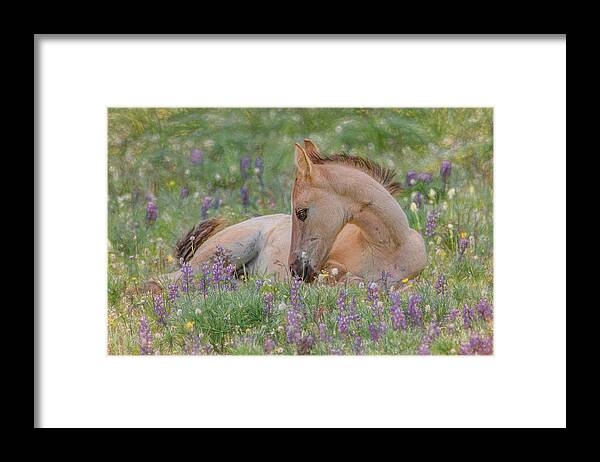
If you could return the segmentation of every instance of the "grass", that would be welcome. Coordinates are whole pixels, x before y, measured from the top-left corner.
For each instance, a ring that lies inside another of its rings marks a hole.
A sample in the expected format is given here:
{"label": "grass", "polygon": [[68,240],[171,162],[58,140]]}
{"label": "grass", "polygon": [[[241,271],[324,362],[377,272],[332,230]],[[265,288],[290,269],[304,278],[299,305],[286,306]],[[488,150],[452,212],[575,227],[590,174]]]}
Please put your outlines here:
{"label": "grass", "polygon": [[[267,349],[270,354],[430,354],[490,353],[489,348],[478,347],[478,337],[491,341],[494,326],[490,316],[465,316],[465,307],[474,309],[483,298],[493,304],[492,109],[109,109],[108,238],[108,354],[140,354],[140,318],[145,317],[150,325],[152,354],[265,354],[265,340],[272,344]],[[301,286],[301,342],[287,342],[290,283],[269,281],[267,276],[238,279],[235,290],[219,287],[204,293],[200,289],[181,295],[173,304],[165,297],[166,323],[159,322],[151,296],[125,297],[125,288],[176,268],[171,254],[177,239],[201,220],[203,198],[220,199],[220,206],[204,212],[210,217],[221,216],[235,223],[256,215],[290,212],[290,189],[294,178],[293,143],[309,137],[326,153],[342,151],[366,156],[396,169],[403,184],[407,171],[430,172],[434,180],[409,186],[397,197],[412,226],[425,235],[429,212],[436,210],[440,213],[434,235],[426,238],[428,265],[420,276],[403,284],[399,294],[402,311],[408,320],[406,329],[393,329],[390,308],[393,302],[384,283],[378,281],[382,316],[367,298],[368,286],[331,286],[324,275],[319,283]],[[351,322],[348,334],[340,333],[340,310],[337,302],[341,290],[347,290],[346,304],[355,299],[360,322]],[[417,308],[424,322],[414,323],[408,310],[410,296],[421,296]],[[453,169],[446,185],[439,176],[441,160],[451,159]],[[246,154],[253,159],[249,178],[243,181],[239,160]],[[156,222],[146,222],[147,199],[152,196],[158,211]],[[384,323],[387,329],[374,341],[369,328]],[[191,150],[200,148],[204,156],[202,164],[190,161]],[[251,199],[245,208],[241,203],[240,188],[246,184]],[[273,310],[265,315],[265,294],[273,293]],[[263,158],[262,180],[254,170],[255,157]],[[423,195],[422,208],[410,209],[417,191]],[[441,294],[434,286],[441,275],[446,279],[446,290]],[[180,198],[182,187],[188,188],[189,197]],[[460,253],[461,236],[469,245]]]}

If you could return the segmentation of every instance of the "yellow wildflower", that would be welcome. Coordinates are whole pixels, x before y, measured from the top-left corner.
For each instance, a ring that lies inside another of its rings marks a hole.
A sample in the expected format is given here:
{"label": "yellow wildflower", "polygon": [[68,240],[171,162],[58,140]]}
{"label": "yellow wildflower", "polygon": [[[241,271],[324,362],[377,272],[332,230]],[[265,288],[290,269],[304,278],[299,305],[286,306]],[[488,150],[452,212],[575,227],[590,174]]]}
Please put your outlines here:
{"label": "yellow wildflower", "polygon": [[406,284],[409,280],[408,278],[404,278],[403,280],[402,278],[402,283]]}
{"label": "yellow wildflower", "polygon": [[192,331],[194,327],[194,323],[193,321],[189,321],[185,324],[185,328],[191,331],[191,329]]}

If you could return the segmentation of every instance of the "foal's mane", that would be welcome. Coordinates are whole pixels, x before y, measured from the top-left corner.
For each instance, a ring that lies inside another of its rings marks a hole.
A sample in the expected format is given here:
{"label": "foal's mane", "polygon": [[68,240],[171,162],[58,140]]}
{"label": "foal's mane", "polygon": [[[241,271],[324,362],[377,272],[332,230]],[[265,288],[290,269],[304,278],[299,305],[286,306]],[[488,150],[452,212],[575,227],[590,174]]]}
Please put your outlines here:
{"label": "foal's mane", "polygon": [[342,152],[337,153],[327,156],[325,156],[318,152],[312,143],[307,144],[305,140],[306,152],[310,159],[315,164],[320,164],[331,163],[347,165],[357,169],[367,174],[380,183],[392,196],[402,191],[402,187],[400,183],[393,181],[397,171],[393,169],[386,168],[378,163],[366,158],[359,156],[355,156]]}

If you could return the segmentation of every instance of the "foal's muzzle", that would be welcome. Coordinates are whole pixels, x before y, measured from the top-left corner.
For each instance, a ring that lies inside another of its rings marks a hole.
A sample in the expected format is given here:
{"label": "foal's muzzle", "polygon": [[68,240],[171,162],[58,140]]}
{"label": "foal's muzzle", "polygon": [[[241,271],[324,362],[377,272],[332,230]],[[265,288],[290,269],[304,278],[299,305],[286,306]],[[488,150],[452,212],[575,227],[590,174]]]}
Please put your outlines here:
{"label": "foal's muzzle", "polygon": [[307,263],[302,261],[301,259],[297,259],[290,265],[290,269],[292,276],[296,277],[300,277],[302,280],[307,282],[312,280],[314,278],[315,274],[314,270],[311,265]]}

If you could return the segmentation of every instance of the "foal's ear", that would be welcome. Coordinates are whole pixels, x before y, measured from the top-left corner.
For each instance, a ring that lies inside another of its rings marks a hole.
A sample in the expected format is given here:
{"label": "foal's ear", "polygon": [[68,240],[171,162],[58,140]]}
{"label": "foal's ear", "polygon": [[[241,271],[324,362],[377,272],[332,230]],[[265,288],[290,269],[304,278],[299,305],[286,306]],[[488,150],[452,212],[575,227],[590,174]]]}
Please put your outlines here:
{"label": "foal's ear", "polygon": [[316,145],[309,139],[305,139],[304,141],[304,145],[305,151],[309,158],[312,159],[319,159],[321,156],[319,151]]}
{"label": "foal's ear", "polygon": [[303,176],[309,177],[312,171],[312,163],[309,157],[304,149],[297,143],[295,143],[295,163],[299,173]]}

